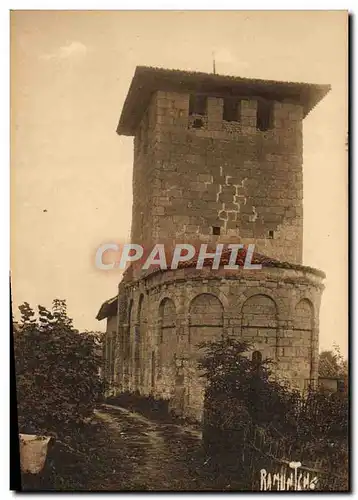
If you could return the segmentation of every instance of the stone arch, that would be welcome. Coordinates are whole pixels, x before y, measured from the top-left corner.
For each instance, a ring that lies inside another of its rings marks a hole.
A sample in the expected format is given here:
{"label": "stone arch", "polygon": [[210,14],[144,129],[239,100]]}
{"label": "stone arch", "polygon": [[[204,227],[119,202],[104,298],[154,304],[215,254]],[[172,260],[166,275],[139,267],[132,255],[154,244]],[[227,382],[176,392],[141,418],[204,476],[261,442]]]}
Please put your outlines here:
{"label": "stone arch", "polygon": [[189,346],[190,362],[187,371],[187,376],[190,383],[186,385],[188,397],[188,406],[192,415],[200,418],[201,417],[205,394],[205,383],[198,370],[197,361],[200,356],[200,351],[198,343],[219,340],[223,338],[224,322],[224,308],[220,299],[215,294],[203,292],[197,295],[192,299],[189,305]]}
{"label": "stone arch", "polygon": [[295,374],[303,383],[303,389],[307,388],[312,382],[313,376],[312,372],[313,366],[314,351],[313,340],[314,318],[314,308],[312,303],[308,298],[303,298],[295,305],[293,322],[294,328],[292,360]]}
{"label": "stone arch", "polygon": [[138,303],[136,317],[136,323],[134,326],[134,379],[135,389],[139,391],[139,386],[143,379],[143,340],[144,342],[143,333],[143,306],[144,296],[142,293],[139,298]]}
{"label": "stone arch", "polygon": [[201,342],[221,339],[223,335],[224,312],[224,308],[222,303],[216,295],[209,293],[202,293],[197,295],[190,303],[189,310],[189,344],[192,351],[198,350],[196,346]]}
{"label": "stone arch", "polygon": [[142,324],[141,323],[143,319],[143,309],[144,295],[145,294],[141,293],[138,302],[137,313],[136,320],[138,324]]}
{"label": "stone arch", "polygon": [[128,310],[128,324],[129,338],[130,352],[133,352],[133,346],[135,342],[135,337],[134,333],[135,327],[135,314],[134,299],[130,299],[130,304]]}
{"label": "stone arch", "polygon": [[131,330],[133,326],[133,306],[134,302],[133,299],[130,299],[127,311],[126,318],[127,331],[124,346],[125,344],[125,353],[130,347],[130,342],[131,338],[130,336]]}
{"label": "stone arch", "polygon": [[278,335],[278,315],[277,304],[273,298],[265,294],[259,293],[250,296],[244,303],[241,310],[242,320],[241,331],[242,339],[252,344],[255,351],[259,351],[264,359],[267,358],[276,359],[276,355]]}
{"label": "stone arch", "polygon": [[179,301],[177,301],[175,297],[170,297],[170,292],[175,291],[175,287],[174,290],[168,290],[166,289],[161,291],[161,292],[157,297],[157,303],[159,303],[159,311],[158,320],[159,322],[161,318],[160,313],[160,308],[164,306],[165,301],[169,301],[173,304],[176,314],[177,314],[179,306]]}
{"label": "stone arch", "polygon": [[214,286],[210,284],[199,284],[198,286],[186,291],[187,302],[188,304],[186,312],[188,315],[190,312],[190,307],[191,303],[197,296],[202,294],[209,295],[216,297],[221,303],[223,307],[224,312],[229,309],[229,302],[227,296],[221,291],[219,287]]}
{"label": "stone arch", "polygon": [[176,337],[176,308],[174,303],[172,299],[166,297],[161,300],[159,307],[159,323],[160,327],[159,338],[159,344],[166,343],[174,340],[174,337]]}
{"label": "stone arch", "polygon": [[285,301],[282,297],[277,294],[272,292],[272,289],[262,286],[253,286],[255,287],[248,286],[243,292],[236,302],[232,304],[232,309],[238,310],[242,312],[243,307],[247,300],[257,295],[262,295],[267,297],[273,301],[276,305],[277,316],[277,320],[283,319],[283,312],[285,309]]}
{"label": "stone arch", "polygon": [[175,362],[175,358],[177,350],[176,314],[176,308],[174,302],[171,298],[164,297],[159,304],[159,309],[158,350],[159,357],[158,362],[158,377],[162,379],[170,394],[174,385]]}
{"label": "stone arch", "polygon": [[312,330],[314,325],[314,307],[311,301],[307,298],[303,298],[296,304],[294,316],[294,329],[301,330]]}
{"label": "stone arch", "polygon": [[124,380],[124,385],[126,389],[128,389],[129,379],[131,367],[131,354],[132,350],[131,339],[132,339],[131,334],[133,326],[133,317],[132,319],[133,311],[133,299],[130,299],[127,311],[126,318],[126,323],[124,328],[123,351],[123,360],[124,368],[123,372]]}

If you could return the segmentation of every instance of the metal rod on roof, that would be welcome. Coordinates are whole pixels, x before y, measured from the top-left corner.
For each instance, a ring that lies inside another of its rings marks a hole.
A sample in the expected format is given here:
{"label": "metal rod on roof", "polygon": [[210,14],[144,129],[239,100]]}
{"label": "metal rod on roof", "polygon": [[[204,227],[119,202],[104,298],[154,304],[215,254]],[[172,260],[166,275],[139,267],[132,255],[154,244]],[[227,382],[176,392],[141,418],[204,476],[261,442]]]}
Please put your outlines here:
{"label": "metal rod on roof", "polygon": [[215,59],[215,53],[213,50],[212,54],[213,60],[213,74],[216,74],[216,70]]}

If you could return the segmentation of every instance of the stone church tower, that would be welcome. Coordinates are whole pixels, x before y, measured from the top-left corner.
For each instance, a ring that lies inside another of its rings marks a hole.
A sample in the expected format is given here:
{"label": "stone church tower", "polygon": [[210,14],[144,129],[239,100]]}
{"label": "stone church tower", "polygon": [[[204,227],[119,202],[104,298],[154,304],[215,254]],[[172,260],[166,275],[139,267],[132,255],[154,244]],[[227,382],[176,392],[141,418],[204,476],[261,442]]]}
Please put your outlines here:
{"label": "stone church tower", "polygon": [[323,272],[302,266],[303,202],[302,144],[302,121],[329,90],[330,86],[258,80],[137,66],[122,112],[117,130],[119,135],[134,136],[133,203],[131,241],[150,248],[155,244],[236,242],[255,245],[255,253],[267,256],[261,270],[242,269],[226,272],[222,266],[216,271],[208,267],[199,270],[192,266],[172,270],[141,273],[127,272],[119,286],[119,295],[103,304],[96,318],[107,319],[105,356],[107,377],[111,383],[113,393],[130,391],[169,400],[172,409],[181,415],[201,420],[204,385],[197,372],[198,342],[228,336],[249,340],[261,356],[276,360],[276,374],[302,390],[317,379],[319,316]]}

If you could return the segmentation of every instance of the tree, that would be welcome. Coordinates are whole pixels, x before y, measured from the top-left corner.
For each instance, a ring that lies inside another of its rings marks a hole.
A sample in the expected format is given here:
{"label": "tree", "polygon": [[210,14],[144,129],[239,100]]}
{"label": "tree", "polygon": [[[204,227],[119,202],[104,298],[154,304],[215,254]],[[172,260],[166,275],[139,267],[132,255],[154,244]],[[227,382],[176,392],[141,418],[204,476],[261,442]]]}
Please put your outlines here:
{"label": "tree", "polygon": [[344,377],[348,375],[348,363],[346,359],[344,359],[337,344],[334,344],[332,350],[325,350],[320,353],[319,358],[319,376],[324,378],[333,377]]}
{"label": "tree", "polygon": [[[348,399],[344,397],[331,397],[312,390],[304,395],[275,379],[270,368],[274,362],[268,359],[262,361],[251,357],[249,352],[252,348],[251,344],[227,337],[218,341],[202,343],[203,355],[198,365],[207,382],[204,415],[204,424],[210,428],[206,435],[214,434],[213,428],[231,432],[232,430],[242,426],[242,422],[263,428],[270,428],[297,441],[315,441],[317,436],[331,439],[346,436],[348,427]],[[230,435],[228,441],[234,441]]]}
{"label": "tree", "polygon": [[[226,412],[233,414],[233,419],[237,421],[237,411],[246,412],[249,419],[252,423],[259,425],[270,425],[288,418],[289,414],[291,399],[297,396],[296,391],[288,391],[286,387],[276,381],[270,368],[273,363],[270,359],[261,360],[249,355],[252,344],[231,338],[227,338],[218,341],[199,344],[203,351],[203,356],[199,362],[199,367],[202,371],[202,376],[207,379],[206,400],[206,408],[209,414],[213,415],[212,410],[218,417],[218,412],[223,413],[217,406],[217,401],[222,399],[225,406],[230,399],[233,406],[232,413],[227,407]],[[228,422],[226,416],[226,425],[233,426],[235,422]]]}
{"label": "tree", "polygon": [[27,302],[20,306],[21,319],[14,340],[14,346],[19,427],[20,432],[31,433],[55,432],[59,433],[66,432],[67,427],[81,425],[87,417],[91,416],[96,402],[101,398],[103,390],[99,374],[99,368],[101,361],[96,337],[87,333],[80,333],[74,329],[72,319],[67,316],[66,301],[54,299],[51,312],[39,304],[37,315]]}

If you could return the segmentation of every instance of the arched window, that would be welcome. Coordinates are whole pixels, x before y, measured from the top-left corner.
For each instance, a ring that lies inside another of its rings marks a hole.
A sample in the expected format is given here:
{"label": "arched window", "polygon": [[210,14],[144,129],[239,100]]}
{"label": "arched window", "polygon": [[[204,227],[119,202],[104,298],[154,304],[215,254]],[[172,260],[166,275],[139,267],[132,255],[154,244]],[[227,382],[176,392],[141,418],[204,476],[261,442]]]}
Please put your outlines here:
{"label": "arched window", "polygon": [[168,344],[168,348],[170,348],[170,344],[172,344],[176,334],[175,330],[176,322],[176,312],[174,302],[168,298],[164,298],[160,304],[159,308],[160,330],[160,338],[159,340],[160,344]]}
{"label": "arched window", "polygon": [[277,309],[276,304],[273,299],[266,295],[262,294],[256,294],[247,299],[242,308],[242,336],[243,340],[252,343],[264,358],[276,359],[277,337]]}
{"label": "arched window", "polygon": [[[318,345],[314,345],[313,338],[313,329],[314,311],[312,303],[307,299],[303,299],[296,305],[294,315],[294,335],[292,341],[292,347],[290,353],[292,357],[291,367],[296,379],[301,381],[305,380],[303,388],[307,387],[312,384],[314,378],[313,373],[313,363],[315,356],[318,352]],[[302,387],[302,382],[299,383]]]}
{"label": "arched window", "polygon": [[190,323],[189,340],[190,345],[195,350],[197,345],[202,342],[207,341],[217,340],[221,339],[223,332],[223,306],[220,300],[215,295],[205,293],[197,296],[193,299],[190,305],[189,312]]}
{"label": "arched window", "polygon": [[115,373],[116,355],[116,348],[117,346],[116,341],[117,339],[116,332],[113,331],[112,333],[111,342],[111,378],[113,382],[115,378]]}
{"label": "arched window", "polygon": [[158,377],[161,378],[165,374],[172,374],[172,379],[174,378],[173,373],[174,369],[175,357],[177,350],[176,316],[176,310],[174,302],[168,298],[164,298],[159,305],[159,329],[158,333],[159,337],[158,340],[159,356]]}
{"label": "arched window", "polygon": [[128,390],[130,382],[129,381],[130,377],[131,365],[131,354],[132,350],[131,341],[131,334],[133,326],[132,316],[133,306],[133,301],[131,298],[127,312],[127,319],[126,317],[127,324],[124,329],[123,336],[123,377],[124,377],[123,381],[125,390]]}
{"label": "arched window", "polygon": [[260,364],[262,361],[262,355],[260,351],[254,351],[252,354],[252,362],[256,364]]}
{"label": "arched window", "polygon": [[142,293],[139,299],[137,313],[137,324],[134,328],[134,361],[135,367],[134,371],[135,379],[135,388],[139,391],[139,384],[142,383],[144,376],[143,369],[144,369],[142,361],[143,353],[142,354],[143,348],[143,303],[144,297]]}
{"label": "arched window", "polygon": [[127,321],[127,329],[125,333],[124,346],[124,359],[128,361],[130,359],[131,345],[130,346],[131,340],[132,322],[132,318],[133,300],[130,300],[130,303],[128,308]]}

